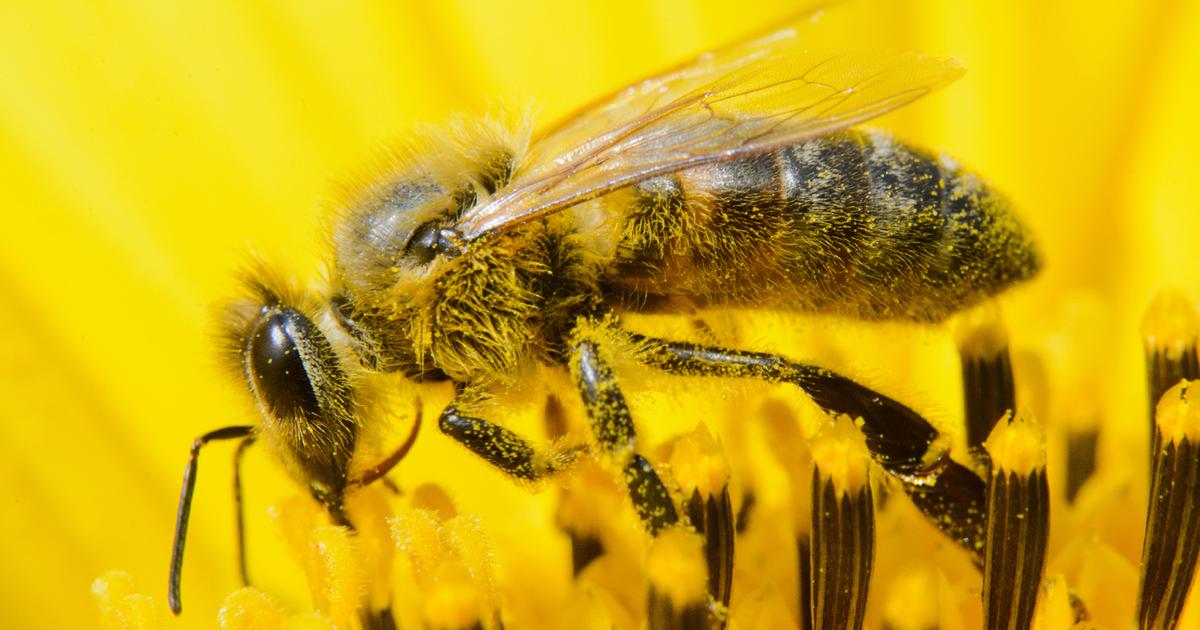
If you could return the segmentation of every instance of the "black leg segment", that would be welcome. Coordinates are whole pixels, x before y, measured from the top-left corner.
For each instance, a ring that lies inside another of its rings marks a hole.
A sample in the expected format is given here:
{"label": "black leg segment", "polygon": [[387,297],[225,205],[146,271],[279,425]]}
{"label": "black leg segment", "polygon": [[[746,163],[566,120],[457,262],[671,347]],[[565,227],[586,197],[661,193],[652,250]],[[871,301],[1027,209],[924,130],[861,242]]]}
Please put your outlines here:
{"label": "black leg segment", "polygon": [[524,439],[515,433],[489,421],[465,416],[460,414],[453,404],[442,412],[439,421],[439,428],[445,434],[453,438],[503,472],[518,478],[531,481],[540,479],[547,471],[537,464],[538,458],[535,449]]}
{"label": "black leg segment", "polygon": [[790,383],[798,386],[820,406],[832,414],[845,414],[853,418],[861,417],[864,423],[863,430],[870,450],[886,469],[896,474],[921,475],[930,472],[932,462],[924,462],[930,448],[939,436],[938,431],[918,414],[900,403],[860,385],[845,377],[818,367],[792,362],[776,355],[729,350],[684,343],[674,343],[633,335],[646,351],[641,357],[645,363],[674,374],[700,376],[747,377],[774,383]]}
{"label": "black leg segment", "polygon": [[181,573],[186,536],[198,468],[198,456],[201,448],[210,441],[251,438],[253,426],[230,426],[207,433],[196,439],[192,444],[184,474],[183,483],[179,500],[168,582],[168,604],[174,614],[179,614],[182,610],[180,591]]}
{"label": "black leg segment", "polygon": [[576,378],[595,436],[607,454],[619,456],[634,448],[636,436],[634,424],[624,397],[617,385],[612,371],[599,357],[594,342],[583,341],[576,344],[574,350],[573,365],[577,370]]}
{"label": "black leg segment", "polygon": [[817,404],[828,412],[862,419],[861,429],[873,456],[885,470],[897,476],[918,507],[943,531],[979,559],[986,534],[986,487],[979,477],[950,458],[946,449],[938,446],[939,433],[930,423],[908,407],[836,373],[815,366],[793,362],[777,355],[729,350],[631,335],[631,339],[643,349],[638,358],[644,363],[671,373],[683,375],[757,378],[771,383],[789,383],[798,386]]}
{"label": "black leg segment", "polygon": [[583,340],[573,345],[571,358],[573,375],[580,390],[593,432],[604,451],[619,462],[623,460],[624,478],[636,511],[649,532],[653,535],[678,522],[678,513],[668,490],[648,460],[635,452],[636,430],[627,404],[610,368],[600,357],[594,342]]}
{"label": "black leg segment", "polygon": [[642,456],[634,453],[624,467],[624,478],[636,511],[650,533],[654,535],[678,522],[678,515],[673,501],[667,489],[649,462]]}

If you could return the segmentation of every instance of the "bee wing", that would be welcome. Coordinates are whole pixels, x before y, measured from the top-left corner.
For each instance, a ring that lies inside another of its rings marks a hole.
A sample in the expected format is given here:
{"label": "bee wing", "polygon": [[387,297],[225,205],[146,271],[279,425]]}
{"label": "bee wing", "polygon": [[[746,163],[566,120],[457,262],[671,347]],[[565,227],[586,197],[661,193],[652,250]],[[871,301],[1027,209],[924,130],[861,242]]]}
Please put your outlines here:
{"label": "bee wing", "polygon": [[509,186],[461,216],[457,227],[467,240],[539,217],[647,178],[711,162],[766,152],[844,129],[906,104],[957,78],[964,71],[958,61],[912,54],[872,52],[821,53],[799,50],[794,31],[788,30],[763,39],[702,56],[663,75],[645,80],[602,100],[536,140],[531,150],[531,160]]}

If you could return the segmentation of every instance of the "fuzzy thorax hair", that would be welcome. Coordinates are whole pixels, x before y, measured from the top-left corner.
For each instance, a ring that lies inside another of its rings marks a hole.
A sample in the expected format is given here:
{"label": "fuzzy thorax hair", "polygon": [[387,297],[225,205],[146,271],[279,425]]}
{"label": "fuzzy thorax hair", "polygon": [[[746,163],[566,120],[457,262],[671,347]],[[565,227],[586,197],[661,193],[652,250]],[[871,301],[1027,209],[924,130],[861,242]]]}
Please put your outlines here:
{"label": "fuzzy thorax hair", "polygon": [[547,305],[546,283],[562,271],[551,266],[566,237],[561,220],[538,222],[466,243],[466,250],[452,256],[439,255],[425,261],[411,255],[413,236],[423,230],[451,227],[462,213],[490,198],[521,169],[528,141],[527,125],[508,126],[495,119],[453,122],[448,132],[420,134],[378,158],[370,175],[345,184],[335,202],[333,234],[335,293],[349,304],[350,317],[361,329],[362,345],[376,364],[418,375],[436,370],[462,383],[512,382],[531,359],[546,355],[543,312]]}

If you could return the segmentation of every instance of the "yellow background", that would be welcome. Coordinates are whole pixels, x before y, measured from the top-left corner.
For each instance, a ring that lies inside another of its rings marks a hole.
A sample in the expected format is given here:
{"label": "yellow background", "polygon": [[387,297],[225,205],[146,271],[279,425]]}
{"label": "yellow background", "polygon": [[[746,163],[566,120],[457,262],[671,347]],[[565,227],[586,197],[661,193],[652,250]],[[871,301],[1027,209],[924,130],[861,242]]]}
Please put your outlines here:
{"label": "yellow background", "polygon": [[[6,627],[87,627],[97,622],[88,591],[91,580],[110,567],[129,570],[146,593],[163,592],[179,479],[190,440],[207,429],[250,421],[236,389],[213,364],[211,308],[229,295],[244,252],[253,250],[307,278],[319,271],[321,198],[340,174],[355,171],[383,141],[456,112],[482,112],[495,103],[534,105],[544,121],[671,62],[762,28],[794,11],[786,2],[468,2],[271,3],[254,1],[0,2],[0,513],[0,625]],[[1143,453],[1144,405],[1138,321],[1152,291],[1165,283],[1200,289],[1200,211],[1196,197],[1200,12],[1197,3],[981,2],[927,0],[895,3],[847,2],[821,36],[849,47],[889,48],[955,55],[970,71],[957,84],[879,122],[918,143],[949,150],[1011,194],[1045,250],[1046,272],[1008,306],[1015,344],[1037,348],[1048,324],[1080,291],[1100,305],[1108,322],[1094,341],[1095,401],[1121,438],[1111,448]],[[227,447],[216,446],[203,458],[184,585],[187,612],[178,627],[210,627],[221,598],[235,587]],[[399,480],[444,479],[462,505],[488,515],[497,548],[549,519],[547,501],[507,483],[428,426]],[[264,516],[266,506],[291,489],[262,453],[254,453],[248,474],[252,574],[300,610],[309,605]],[[555,573],[565,547],[558,549],[531,572]],[[942,352],[941,372],[954,373],[953,354]],[[951,393],[942,405],[953,418],[959,403]]]}

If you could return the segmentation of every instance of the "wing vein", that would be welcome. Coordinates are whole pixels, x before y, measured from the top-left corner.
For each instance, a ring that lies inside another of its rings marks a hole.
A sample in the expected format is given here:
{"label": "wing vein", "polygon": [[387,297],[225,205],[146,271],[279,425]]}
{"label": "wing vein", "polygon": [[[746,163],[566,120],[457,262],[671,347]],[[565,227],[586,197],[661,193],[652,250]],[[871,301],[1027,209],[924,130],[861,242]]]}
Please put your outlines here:
{"label": "wing vein", "polygon": [[540,136],[511,184],[488,200],[460,215],[458,229],[468,241],[501,231],[642,180],[712,162],[760,154],[839,131],[909,103],[958,77],[962,71],[956,60],[931,57],[864,52],[816,53],[800,50],[794,32],[788,32],[699,57],[660,76],[646,79],[593,104],[591,108]]}

